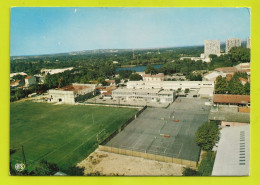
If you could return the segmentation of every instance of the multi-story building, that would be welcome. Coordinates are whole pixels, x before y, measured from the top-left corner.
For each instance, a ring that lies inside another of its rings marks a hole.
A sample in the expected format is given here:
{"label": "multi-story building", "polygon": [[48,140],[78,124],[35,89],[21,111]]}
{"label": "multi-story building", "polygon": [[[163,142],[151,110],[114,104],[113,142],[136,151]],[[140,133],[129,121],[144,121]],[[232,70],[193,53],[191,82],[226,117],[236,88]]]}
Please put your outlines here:
{"label": "multi-story building", "polygon": [[214,88],[214,81],[164,81],[160,82],[146,81],[148,82],[142,81],[130,81],[128,82],[127,83],[127,88],[132,89],[155,89],[174,90],[180,89],[184,90],[187,89],[194,90],[207,87],[208,88]]}
{"label": "multi-story building", "polygon": [[251,48],[251,39],[249,38],[247,38],[247,48]]}
{"label": "multi-story building", "polygon": [[226,53],[230,53],[229,52],[232,47],[241,47],[241,39],[237,38],[229,38],[231,39],[227,39],[226,42]]}
{"label": "multi-story building", "polygon": [[149,89],[151,90],[143,89],[130,89],[124,88],[122,89],[117,89],[113,91],[112,92],[112,97],[116,99],[117,98],[119,98],[127,100],[144,100],[148,102],[155,102],[170,103],[174,101],[176,96],[176,95],[175,91],[168,91],[160,89]]}
{"label": "multi-story building", "polygon": [[48,100],[51,102],[56,102],[72,104],[76,102],[79,98],[81,95],[81,97],[90,93],[95,93],[96,85],[94,84],[82,84],[72,83],[74,84],[63,87],[59,89],[53,89],[49,90],[49,96]]}
{"label": "multi-story building", "polygon": [[208,56],[211,55],[211,54],[219,56],[220,54],[220,41],[218,40],[205,40],[204,43],[204,57],[206,58],[210,57]]}

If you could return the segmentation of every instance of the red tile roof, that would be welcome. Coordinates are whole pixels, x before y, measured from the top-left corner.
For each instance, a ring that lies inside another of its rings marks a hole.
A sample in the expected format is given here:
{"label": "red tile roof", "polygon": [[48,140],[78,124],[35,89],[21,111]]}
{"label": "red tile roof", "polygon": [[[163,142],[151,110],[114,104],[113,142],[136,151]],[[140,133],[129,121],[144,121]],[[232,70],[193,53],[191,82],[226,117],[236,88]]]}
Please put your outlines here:
{"label": "red tile roof", "polygon": [[239,77],[240,82],[241,81],[244,81],[246,83],[249,81],[241,77]]}
{"label": "red tile roof", "polygon": [[104,90],[108,91],[111,91],[117,89],[117,87],[115,86],[111,86],[109,87],[108,87]]}
{"label": "red tile roof", "polygon": [[226,77],[232,77],[232,74],[226,74]]}
{"label": "red tile roof", "polygon": [[250,95],[235,95],[219,94],[214,94],[213,101],[215,103],[227,103],[242,104],[246,104],[250,102]]}
{"label": "red tile roof", "polygon": [[28,79],[32,77],[31,76],[28,76],[24,79]]}
{"label": "red tile roof", "polygon": [[105,89],[105,87],[96,87],[97,90]]}
{"label": "red tile roof", "polygon": [[17,81],[10,83],[11,86],[17,84],[18,82],[18,85],[21,80],[17,80]]}
{"label": "red tile roof", "polygon": [[112,91],[107,91],[109,92],[104,92],[103,95],[112,95]]}
{"label": "red tile roof", "polygon": [[68,91],[72,91],[76,93],[80,91],[85,89],[90,88],[90,86],[76,85],[70,85],[63,87],[58,90]]}
{"label": "red tile roof", "polygon": [[106,80],[107,83],[115,83],[115,80]]}
{"label": "red tile roof", "polygon": [[160,73],[160,74],[153,75],[149,74],[144,74],[143,77],[147,77],[158,78],[164,77],[164,74]]}
{"label": "red tile roof", "polygon": [[233,67],[224,67],[222,68],[216,68],[215,71],[219,71],[225,73],[234,73],[238,71],[237,68]]}

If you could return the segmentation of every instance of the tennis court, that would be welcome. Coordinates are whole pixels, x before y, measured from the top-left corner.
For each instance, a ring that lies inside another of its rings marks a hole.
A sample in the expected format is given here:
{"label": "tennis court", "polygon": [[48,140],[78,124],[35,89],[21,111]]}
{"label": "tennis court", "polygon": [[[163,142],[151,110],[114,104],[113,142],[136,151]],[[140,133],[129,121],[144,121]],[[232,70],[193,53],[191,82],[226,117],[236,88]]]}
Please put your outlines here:
{"label": "tennis court", "polygon": [[195,141],[195,133],[198,127],[208,120],[209,109],[210,108],[204,105],[207,100],[196,98],[179,98],[180,102],[175,102],[166,109],[162,108],[148,108],[136,119],[132,122],[121,132],[104,145],[106,146],[147,153],[175,158],[192,161],[198,161],[200,152],[200,150]]}

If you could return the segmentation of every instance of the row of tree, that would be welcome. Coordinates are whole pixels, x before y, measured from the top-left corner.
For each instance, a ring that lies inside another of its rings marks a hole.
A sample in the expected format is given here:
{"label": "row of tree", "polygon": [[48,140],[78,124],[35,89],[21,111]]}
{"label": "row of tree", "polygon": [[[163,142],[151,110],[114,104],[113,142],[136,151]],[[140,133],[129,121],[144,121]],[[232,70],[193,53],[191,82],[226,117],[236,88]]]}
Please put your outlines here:
{"label": "row of tree", "polygon": [[230,80],[227,79],[227,77],[223,77],[221,76],[217,77],[215,87],[215,94],[229,94],[246,95],[250,95],[250,84],[248,81],[243,85],[241,81],[241,77],[242,78],[246,80],[248,79],[248,77],[246,73],[242,73],[238,72],[234,74]]}

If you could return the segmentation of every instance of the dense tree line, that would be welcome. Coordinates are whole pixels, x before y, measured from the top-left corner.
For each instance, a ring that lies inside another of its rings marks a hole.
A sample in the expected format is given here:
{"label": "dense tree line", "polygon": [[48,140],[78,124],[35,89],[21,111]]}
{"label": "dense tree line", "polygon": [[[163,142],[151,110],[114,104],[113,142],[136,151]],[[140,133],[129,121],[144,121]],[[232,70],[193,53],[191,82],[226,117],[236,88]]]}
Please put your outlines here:
{"label": "dense tree line", "polygon": [[115,67],[119,67],[123,65],[140,65],[157,64],[161,64],[166,63],[178,59],[182,56],[199,56],[199,54],[203,52],[203,47],[190,47],[168,48],[162,48],[158,53],[158,49],[146,49],[134,50],[135,56],[133,57],[133,50],[120,50],[115,53],[105,52],[107,53],[97,52],[89,52],[81,54],[77,53],[74,55],[63,54],[55,55],[51,55],[32,57],[11,57],[11,64],[10,69],[11,73],[16,72],[25,72],[29,74],[29,75],[38,74],[42,68],[52,69],[53,68],[78,67],[83,67],[87,68],[93,65],[100,64],[108,63],[113,64],[113,60],[118,62],[118,64],[114,64]]}
{"label": "dense tree line", "polygon": [[228,81],[226,77],[219,76],[216,80],[215,90],[215,94],[231,94],[246,95],[250,95],[250,84],[251,83],[247,82],[243,85],[240,80],[240,76],[241,77],[246,80],[248,79],[248,75],[246,73],[242,73],[238,72],[234,74],[232,78]]}

